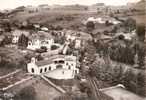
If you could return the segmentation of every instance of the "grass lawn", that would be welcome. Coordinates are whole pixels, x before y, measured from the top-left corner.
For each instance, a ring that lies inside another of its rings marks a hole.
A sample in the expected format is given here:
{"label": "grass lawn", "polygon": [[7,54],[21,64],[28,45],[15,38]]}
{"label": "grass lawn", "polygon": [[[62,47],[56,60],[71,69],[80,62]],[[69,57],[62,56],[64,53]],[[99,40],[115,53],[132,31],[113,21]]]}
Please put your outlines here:
{"label": "grass lawn", "polygon": [[0,68],[0,76],[3,76],[8,74],[16,70],[16,68]]}

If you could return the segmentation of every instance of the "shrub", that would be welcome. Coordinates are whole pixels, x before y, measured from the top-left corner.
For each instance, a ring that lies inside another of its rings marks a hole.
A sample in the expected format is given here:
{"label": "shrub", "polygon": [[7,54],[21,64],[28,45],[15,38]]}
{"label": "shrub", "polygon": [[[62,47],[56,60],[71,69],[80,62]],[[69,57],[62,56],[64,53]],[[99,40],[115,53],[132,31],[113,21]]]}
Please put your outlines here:
{"label": "shrub", "polygon": [[56,45],[52,45],[51,48],[51,50],[56,50],[58,47]]}
{"label": "shrub", "polygon": [[26,87],[21,90],[15,97],[15,100],[35,100],[36,93],[34,87],[30,86],[28,87]]}
{"label": "shrub", "polygon": [[36,49],[37,54],[38,53],[42,53],[47,52],[47,47],[43,46],[39,49]]}
{"label": "shrub", "polygon": [[88,21],[90,22],[87,22],[86,26],[87,30],[90,30],[88,31],[95,29],[95,25],[93,21]]}
{"label": "shrub", "polygon": [[145,37],[144,39],[145,35],[145,26],[143,25],[137,25],[136,28],[136,32],[140,40],[144,41]]}

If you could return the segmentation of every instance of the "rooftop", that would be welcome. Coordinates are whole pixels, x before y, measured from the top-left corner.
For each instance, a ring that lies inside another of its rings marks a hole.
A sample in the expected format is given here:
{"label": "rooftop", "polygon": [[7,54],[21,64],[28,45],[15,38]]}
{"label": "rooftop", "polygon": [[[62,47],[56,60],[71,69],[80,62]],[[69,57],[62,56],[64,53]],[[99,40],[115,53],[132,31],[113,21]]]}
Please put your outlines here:
{"label": "rooftop", "polygon": [[50,33],[42,31],[38,31],[38,32],[33,34],[28,38],[32,40],[35,39],[43,40],[46,39],[53,39],[54,38]]}
{"label": "rooftop", "polygon": [[66,61],[76,61],[76,57],[75,56],[71,56],[61,55],[55,55],[48,57],[48,59],[47,60],[37,61],[36,64],[38,67],[42,66],[53,63],[53,60],[58,59],[64,59]]}
{"label": "rooftop", "polygon": [[81,31],[68,30],[66,31],[67,35],[69,35],[74,36],[79,39],[87,40],[91,40],[92,38],[89,34]]}
{"label": "rooftop", "polygon": [[23,30],[19,30],[17,29],[13,31],[12,34],[15,35],[19,36],[23,34],[26,36],[29,36],[29,31]]}

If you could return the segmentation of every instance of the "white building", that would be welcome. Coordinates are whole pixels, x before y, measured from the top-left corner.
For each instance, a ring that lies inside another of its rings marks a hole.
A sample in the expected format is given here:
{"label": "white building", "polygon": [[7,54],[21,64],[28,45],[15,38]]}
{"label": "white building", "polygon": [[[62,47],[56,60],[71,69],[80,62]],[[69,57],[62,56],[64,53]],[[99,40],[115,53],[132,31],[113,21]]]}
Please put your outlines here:
{"label": "white building", "polygon": [[35,24],[33,25],[36,29],[40,29],[40,25],[39,24]]}
{"label": "white building", "polygon": [[41,27],[41,30],[44,31],[48,31],[50,30],[46,27]]}
{"label": "white building", "polygon": [[[34,58],[32,58],[31,62],[27,64],[27,68],[28,72],[32,74],[39,75],[45,74],[50,72],[50,73],[54,71],[55,70],[60,70],[60,71],[64,70],[68,70],[72,72],[71,74],[74,75],[80,72],[79,71],[79,70],[77,66],[77,60],[76,56],[59,55],[53,55],[55,56],[52,56],[47,59],[40,61],[36,61],[36,59]],[[56,74],[58,73],[53,72]],[[62,74],[64,74],[63,72]]]}
{"label": "white building", "polygon": [[114,18],[110,17],[101,17],[95,18],[93,17],[89,17],[85,23],[85,24],[90,21],[94,22],[95,23],[105,24],[107,20],[110,24],[111,23],[115,25],[122,23]]}
{"label": "white building", "polygon": [[82,42],[82,40],[78,39],[76,39],[75,42],[75,48],[77,49],[81,48]]}
{"label": "white building", "polygon": [[52,36],[48,33],[46,32],[40,31],[36,34],[32,34],[32,35],[30,38],[29,36],[29,40],[27,49],[34,50],[39,49],[43,46],[47,47],[48,50],[50,50],[52,45],[54,44],[54,41],[53,36]]}

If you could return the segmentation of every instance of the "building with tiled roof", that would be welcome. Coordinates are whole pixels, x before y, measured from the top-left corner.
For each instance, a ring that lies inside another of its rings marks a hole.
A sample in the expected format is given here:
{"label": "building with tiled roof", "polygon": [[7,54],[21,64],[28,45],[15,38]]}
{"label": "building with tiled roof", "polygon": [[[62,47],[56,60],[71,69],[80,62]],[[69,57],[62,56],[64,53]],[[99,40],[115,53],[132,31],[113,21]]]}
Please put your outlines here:
{"label": "building with tiled roof", "polygon": [[47,73],[54,72],[56,74],[54,70],[57,70],[57,71],[59,74],[58,70],[60,71],[62,71],[61,74],[64,74],[65,71],[68,70],[73,73],[76,74],[80,71],[78,70],[77,65],[77,60],[76,56],[62,55],[53,55],[55,56],[47,57],[49,58],[44,60],[38,61],[34,58],[32,58],[31,62],[27,64],[27,69],[30,74],[39,75],[45,74]]}

